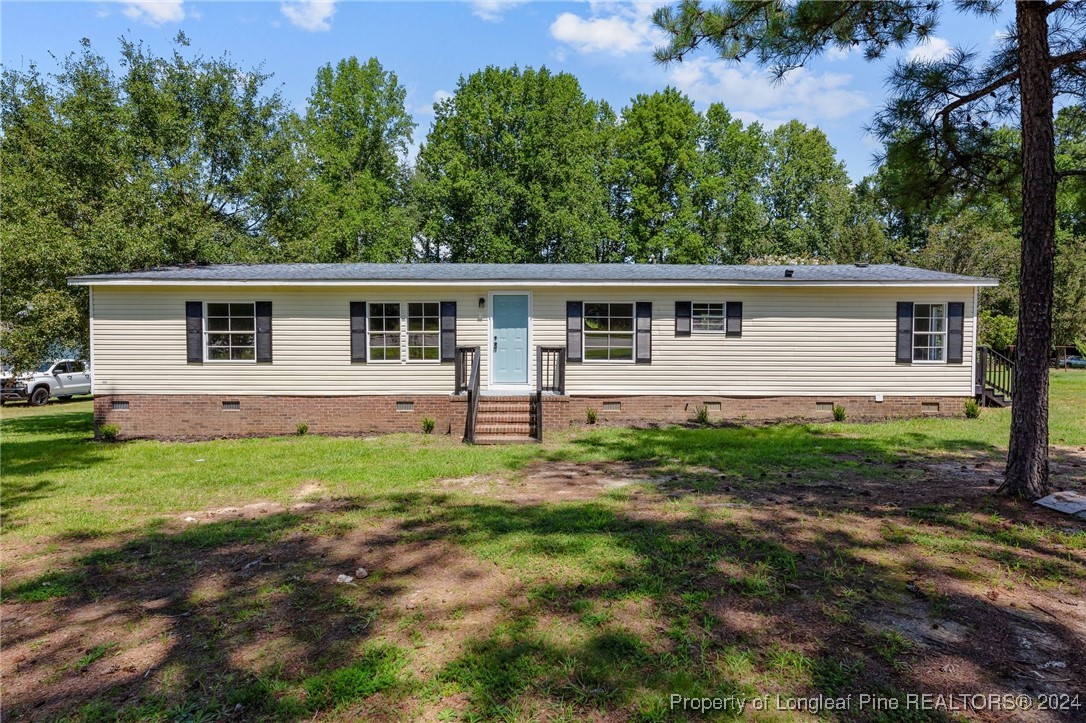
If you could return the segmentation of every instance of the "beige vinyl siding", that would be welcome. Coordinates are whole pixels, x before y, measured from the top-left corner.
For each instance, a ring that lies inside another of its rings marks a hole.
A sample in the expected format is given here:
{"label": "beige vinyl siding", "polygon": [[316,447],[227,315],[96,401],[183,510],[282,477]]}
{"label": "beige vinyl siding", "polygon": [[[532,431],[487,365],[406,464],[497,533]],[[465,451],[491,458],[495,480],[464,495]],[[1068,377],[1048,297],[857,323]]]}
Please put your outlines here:
{"label": "beige vinyl siding", "polygon": [[[757,287],[625,288],[555,286],[524,288],[532,294],[530,384],[535,382],[534,346],[565,346],[566,301],[652,301],[652,363],[586,362],[567,366],[567,392],[574,394],[707,394],[733,396],[898,394],[947,396],[971,394],[975,313],[973,288],[893,287]],[[453,363],[416,362],[350,363],[349,302],[457,301],[457,345],[483,349],[482,385],[487,388],[490,351],[489,288],[400,286],[396,287],[180,287],[146,286],[99,286],[94,289],[94,392],[100,394],[172,393],[345,395],[356,394],[445,394],[453,391]],[[185,301],[273,301],[273,364],[186,363]],[[896,302],[965,302],[963,364],[895,364]],[[743,301],[743,337],[697,332],[686,338],[674,336],[674,301]],[[487,298],[486,309],[478,308],[479,298]]]}
{"label": "beige vinyl siding", "polygon": [[[620,290],[592,289],[574,297],[569,290],[536,292],[534,344],[565,346],[565,301],[652,301],[652,364],[585,361],[567,368],[567,391],[572,394],[715,394],[729,396],[824,395],[972,395],[972,377],[974,308],[972,288],[777,288],[734,287],[716,289]],[[896,365],[896,302],[965,302],[963,364],[925,363]],[[726,337],[720,333],[693,333],[688,337],[674,336],[674,301],[743,301],[742,337]]]}

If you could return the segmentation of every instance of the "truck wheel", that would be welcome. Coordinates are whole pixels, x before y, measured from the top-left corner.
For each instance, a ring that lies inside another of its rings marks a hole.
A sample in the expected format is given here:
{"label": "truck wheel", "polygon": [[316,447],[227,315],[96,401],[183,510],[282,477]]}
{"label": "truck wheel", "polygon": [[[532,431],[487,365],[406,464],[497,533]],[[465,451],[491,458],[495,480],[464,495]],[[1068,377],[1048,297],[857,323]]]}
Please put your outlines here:
{"label": "truck wheel", "polygon": [[28,400],[29,405],[34,406],[41,406],[46,404],[50,396],[49,388],[45,387],[37,387],[32,393]]}
{"label": "truck wheel", "polygon": [[72,399],[72,395],[62,395],[57,397],[60,401],[64,402],[68,402]]}

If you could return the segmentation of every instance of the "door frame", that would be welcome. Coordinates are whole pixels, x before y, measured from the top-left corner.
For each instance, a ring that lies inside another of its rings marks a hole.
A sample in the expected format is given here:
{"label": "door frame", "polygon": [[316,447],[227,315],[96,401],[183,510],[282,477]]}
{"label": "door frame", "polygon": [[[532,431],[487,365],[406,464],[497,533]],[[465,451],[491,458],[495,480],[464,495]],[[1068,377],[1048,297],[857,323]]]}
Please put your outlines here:
{"label": "door frame", "polygon": [[[532,389],[533,359],[532,351],[533,343],[534,300],[532,290],[506,290],[498,291],[490,290],[488,295],[487,336],[485,345],[487,364],[487,390],[502,391],[513,393],[529,393]],[[528,300],[526,366],[527,379],[524,384],[502,384],[494,382],[494,356],[493,349],[494,329],[493,325],[494,307],[494,300],[495,296],[526,296]]]}

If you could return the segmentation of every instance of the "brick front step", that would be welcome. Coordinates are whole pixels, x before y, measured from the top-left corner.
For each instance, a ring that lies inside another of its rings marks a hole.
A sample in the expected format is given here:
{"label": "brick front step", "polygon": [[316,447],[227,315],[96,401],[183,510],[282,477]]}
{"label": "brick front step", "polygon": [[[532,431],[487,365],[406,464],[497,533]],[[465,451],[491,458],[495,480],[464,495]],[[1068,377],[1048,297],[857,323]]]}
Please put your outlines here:
{"label": "brick front step", "polygon": [[479,413],[492,412],[521,413],[529,414],[532,408],[531,404],[527,402],[523,403],[502,402],[496,403],[488,403],[484,401],[480,401],[479,408]]}
{"label": "brick front step", "polygon": [[500,412],[488,411],[479,410],[477,417],[477,423],[481,424],[486,423],[529,423],[532,419],[531,413],[511,412]]}
{"label": "brick front step", "polygon": [[525,422],[521,423],[478,423],[476,427],[476,435],[525,435],[530,436],[532,431],[532,424]]}
{"label": "brick front step", "polygon": [[537,441],[534,437],[525,435],[476,435],[474,442],[480,445],[520,444],[529,443],[534,443]]}

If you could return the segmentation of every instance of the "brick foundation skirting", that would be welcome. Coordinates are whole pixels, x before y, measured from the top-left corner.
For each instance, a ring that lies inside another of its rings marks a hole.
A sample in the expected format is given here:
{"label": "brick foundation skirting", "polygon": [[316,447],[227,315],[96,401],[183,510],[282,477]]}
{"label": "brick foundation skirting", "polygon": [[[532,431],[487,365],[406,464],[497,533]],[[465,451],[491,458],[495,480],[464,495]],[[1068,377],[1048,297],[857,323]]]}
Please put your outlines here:
{"label": "brick foundation skirting", "polygon": [[[197,439],[295,434],[299,424],[305,423],[312,434],[343,435],[421,431],[424,417],[435,420],[434,434],[463,435],[466,397],[447,395],[357,396],[142,395],[98,395],[94,400],[94,421],[96,430],[103,424],[117,425],[120,438]],[[886,396],[878,403],[871,396],[817,396],[737,397],[699,396],[569,396],[544,398],[544,430],[585,424],[588,409],[595,410],[599,424],[624,425],[651,422],[681,422],[693,419],[699,406],[708,406],[710,419],[755,420],[832,420],[832,404],[843,405],[850,420],[962,415],[966,397]]]}

